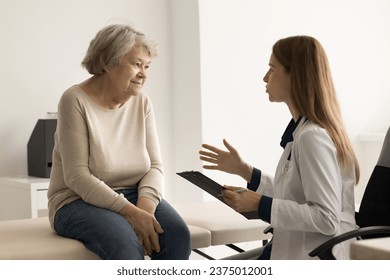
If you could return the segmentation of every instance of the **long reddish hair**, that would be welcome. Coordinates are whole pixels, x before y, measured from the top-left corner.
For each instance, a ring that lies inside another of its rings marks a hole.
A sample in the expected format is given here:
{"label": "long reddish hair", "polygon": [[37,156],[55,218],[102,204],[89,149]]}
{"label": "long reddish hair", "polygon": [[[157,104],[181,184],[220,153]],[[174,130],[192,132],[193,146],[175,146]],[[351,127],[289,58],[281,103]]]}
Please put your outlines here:
{"label": "long reddish hair", "polygon": [[356,183],[359,181],[360,174],[358,162],[347,134],[343,123],[334,85],[326,53],[320,43],[315,38],[308,36],[294,36],[282,39],[276,42],[273,47],[273,54],[277,59],[291,75],[291,100],[295,110],[301,115],[306,117],[327,130],[335,145],[337,152],[338,161],[341,166],[347,168],[354,163]]}

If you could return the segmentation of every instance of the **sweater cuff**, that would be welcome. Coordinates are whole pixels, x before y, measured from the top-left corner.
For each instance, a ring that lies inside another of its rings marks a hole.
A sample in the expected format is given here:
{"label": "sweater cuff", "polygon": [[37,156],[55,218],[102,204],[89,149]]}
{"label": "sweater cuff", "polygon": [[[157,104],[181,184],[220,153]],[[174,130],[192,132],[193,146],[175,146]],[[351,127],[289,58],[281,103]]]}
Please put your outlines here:
{"label": "sweater cuff", "polygon": [[251,180],[247,185],[247,187],[249,190],[256,191],[258,188],[260,184],[261,178],[261,171],[259,169],[255,168],[253,168],[253,170]]}
{"label": "sweater cuff", "polygon": [[267,197],[269,196],[262,195],[258,207],[258,215],[260,219],[266,222],[271,223],[271,214],[272,204],[273,200],[272,197]]}

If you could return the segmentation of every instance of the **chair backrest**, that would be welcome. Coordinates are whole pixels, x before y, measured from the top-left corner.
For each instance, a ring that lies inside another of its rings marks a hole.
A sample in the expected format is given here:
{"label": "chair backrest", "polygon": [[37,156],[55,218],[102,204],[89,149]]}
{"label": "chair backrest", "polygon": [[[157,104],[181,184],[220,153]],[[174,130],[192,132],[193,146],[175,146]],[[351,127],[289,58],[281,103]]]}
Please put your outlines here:
{"label": "chair backrest", "polygon": [[377,164],[378,165],[383,166],[390,167],[390,128],[389,128],[386,134],[382,148]]}
{"label": "chair backrest", "polygon": [[[378,161],[371,175],[365,190],[360,206],[359,211],[356,215],[356,220],[359,227],[376,226],[382,225],[390,226],[390,128],[389,128],[385,137]],[[374,236],[368,236],[365,238],[379,237],[378,234]]]}

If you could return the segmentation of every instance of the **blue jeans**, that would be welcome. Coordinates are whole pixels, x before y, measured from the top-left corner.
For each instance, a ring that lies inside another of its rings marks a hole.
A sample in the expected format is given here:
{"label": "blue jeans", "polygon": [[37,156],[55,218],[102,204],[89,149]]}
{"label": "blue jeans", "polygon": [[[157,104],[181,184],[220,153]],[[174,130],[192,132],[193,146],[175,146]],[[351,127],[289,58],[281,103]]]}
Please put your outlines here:
{"label": "blue jeans", "polygon": [[[97,207],[78,199],[64,206],[57,211],[54,223],[54,227],[59,235],[81,241],[87,248],[96,254],[102,259],[119,260],[137,260],[144,259],[144,251],[132,227],[127,220],[120,215],[110,210]],[[190,237],[188,228],[180,216],[165,200],[161,200],[155,211],[155,217],[162,227],[165,233],[159,235],[159,240],[161,249],[159,253],[153,252],[150,259],[171,260],[188,259],[191,252]],[[117,193],[122,193],[131,203],[136,204],[138,197],[138,193],[137,189],[130,189],[128,190],[121,190]]]}

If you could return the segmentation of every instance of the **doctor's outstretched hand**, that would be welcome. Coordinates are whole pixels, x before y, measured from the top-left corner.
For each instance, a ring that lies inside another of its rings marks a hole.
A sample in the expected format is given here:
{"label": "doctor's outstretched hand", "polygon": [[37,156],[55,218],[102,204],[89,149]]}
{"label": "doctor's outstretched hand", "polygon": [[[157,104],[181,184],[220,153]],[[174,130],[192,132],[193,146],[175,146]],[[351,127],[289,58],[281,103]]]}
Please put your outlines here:
{"label": "doctor's outstretched hand", "polygon": [[250,165],[243,161],[236,149],[231,145],[223,138],[223,143],[227,150],[223,150],[211,145],[207,144],[203,144],[202,147],[204,150],[199,150],[200,158],[201,160],[212,164],[207,165],[203,165],[204,169],[216,170],[225,171],[224,172],[241,176],[244,179],[249,182],[251,178],[253,169]]}

